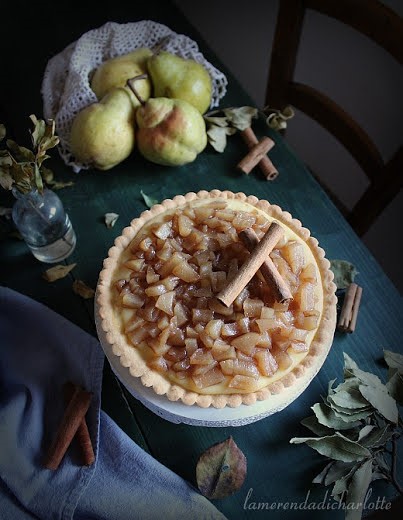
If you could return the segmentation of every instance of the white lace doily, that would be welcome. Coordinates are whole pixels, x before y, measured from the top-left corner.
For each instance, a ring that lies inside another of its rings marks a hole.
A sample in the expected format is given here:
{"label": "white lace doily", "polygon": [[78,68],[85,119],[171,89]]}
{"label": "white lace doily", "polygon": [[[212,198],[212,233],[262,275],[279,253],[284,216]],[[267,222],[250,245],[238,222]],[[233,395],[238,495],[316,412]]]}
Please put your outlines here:
{"label": "white lace doily", "polygon": [[212,78],[213,86],[211,107],[216,107],[226,92],[227,80],[224,74],[207,61],[199,50],[196,42],[184,35],[175,33],[165,25],[148,20],[123,24],[109,22],[98,28],[84,33],[77,41],[72,43],[48,61],[42,83],[43,113],[46,119],[50,118],[55,120],[56,132],[60,139],[59,152],[64,162],[78,172],[82,169],[88,169],[89,165],[75,162],[70,151],[69,140],[71,125],[76,114],[87,105],[97,101],[95,94],[90,87],[89,79],[91,72],[106,60],[132,51],[139,47],[158,48],[177,54],[186,59],[190,58],[202,63],[209,72]]}

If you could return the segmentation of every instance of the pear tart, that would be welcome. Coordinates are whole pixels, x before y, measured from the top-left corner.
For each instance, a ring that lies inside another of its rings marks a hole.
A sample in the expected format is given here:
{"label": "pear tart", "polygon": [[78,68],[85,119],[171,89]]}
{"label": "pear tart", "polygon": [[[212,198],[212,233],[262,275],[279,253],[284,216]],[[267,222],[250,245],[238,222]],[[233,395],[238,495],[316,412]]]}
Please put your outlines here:
{"label": "pear tart", "polygon": [[[123,366],[128,367],[131,375],[170,400],[203,407],[216,407],[248,405],[280,393],[291,386],[308,371],[316,373],[324,361],[333,339],[336,317],[336,290],[330,265],[317,241],[301,223],[279,207],[245,194],[214,190],[188,194],[166,200],[144,212],[126,228],[110,250],[99,277],[97,299],[101,327],[106,341]],[[273,222],[279,223],[283,232],[269,256],[291,292],[292,298],[282,303],[275,300],[272,290],[258,271],[228,307],[216,297],[235,276],[250,254],[239,235],[244,229],[252,230],[260,240]]]}

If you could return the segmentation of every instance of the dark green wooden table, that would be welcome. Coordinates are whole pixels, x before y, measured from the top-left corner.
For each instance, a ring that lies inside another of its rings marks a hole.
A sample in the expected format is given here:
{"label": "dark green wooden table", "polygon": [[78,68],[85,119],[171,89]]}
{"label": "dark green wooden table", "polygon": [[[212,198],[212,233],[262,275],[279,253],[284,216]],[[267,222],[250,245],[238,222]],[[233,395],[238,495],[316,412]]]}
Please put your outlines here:
{"label": "dark green wooden table", "polygon": [[[102,407],[133,439],[162,463],[195,485],[195,465],[200,454],[211,445],[232,436],[248,459],[248,474],[242,489],[231,497],[214,503],[229,519],[252,519],[270,515],[276,518],[343,518],[343,510],[329,508],[332,501],[325,488],[311,484],[312,479],[324,465],[324,459],[308,447],[288,444],[291,437],[309,435],[309,431],[300,425],[300,420],[311,414],[310,407],[326,393],[328,380],[335,378],[342,381],[343,351],[355,359],[361,368],[374,372],[385,380],[386,370],[381,361],[383,348],[402,352],[402,308],[400,296],[377,262],[354,233],[303,164],[282,139],[267,128],[263,120],[253,122],[257,136],[270,135],[277,144],[269,154],[279,171],[279,177],[273,182],[267,182],[257,170],[245,177],[234,168],[246,151],[239,135],[231,136],[225,153],[219,154],[209,147],[190,165],[174,169],[151,164],[136,154],[109,172],[85,171],[75,174],[54,154],[50,164],[59,179],[73,180],[75,185],[58,192],[77,232],[78,246],[66,263],[77,262],[77,266],[67,278],[48,285],[41,276],[47,266],[36,261],[23,242],[11,238],[0,241],[0,283],[40,301],[95,336],[93,300],[85,301],[72,292],[72,280],[80,279],[95,288],[103,260],[115,238],[128,223],[146,209],[140,190],[159,200],[190,191],[224,189],[252,194],[279,205],[301,221],[319,241],[329,259],[340,258],[352,262],[360,272],[356,280],[364,290],[356,333],[349,335],[336,333],[330,353],[318,375],[301,396],[284,410],[258,422],[242,427],[212,428],[172,424],[155,415],[130,395],[120,384],[106,361],[104,373]],[[229,81],[228,91],[220,107],[253,105],[236,80],[211,52],[196,32],[169,2],[153,2],[152,6],[125,8],[114,5],[108,11],[89,5],[76,11],[67,4],[59,4],[56,12],[53,3],[43,2],[42,9],[16,1],[6,9],[6,31],[3,65],[14,72],[0,86],[1,116],[17,140],[26,140],[30,113],[41,115],[42,103],[40,92],[41,79],[47,60],[87,30],[98,27],[108,21],[124,22],[151,19],[165,24],[175,31],[186,34],[196,40],[205,57],[226,74]],[[306,501],[318,505],[316,510],[285,510],[279,505],[269,513],[260,509],[266,505]],[[392,486],[374,483],[371,500],[385,496],[388,501],[396,495]],[[119,219],[112,229],[106,229],[102,216],[108,212],[119,213]],[[7,206],[13,202],[9,194],[1,192],[0,205]],[[21,37],[28,45],[21,47]],[[31,27],[35,37],[31,39]]]}

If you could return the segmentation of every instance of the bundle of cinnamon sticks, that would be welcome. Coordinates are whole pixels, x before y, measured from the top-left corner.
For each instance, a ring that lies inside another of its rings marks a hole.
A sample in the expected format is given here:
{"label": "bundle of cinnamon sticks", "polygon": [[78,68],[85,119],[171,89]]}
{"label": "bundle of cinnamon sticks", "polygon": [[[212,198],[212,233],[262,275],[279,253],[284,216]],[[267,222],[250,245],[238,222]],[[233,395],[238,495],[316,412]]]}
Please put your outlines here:
{"label": "bundle of cinnamon sticks", "polygon": [[83,465],[90,466],[95,460],[95,456],[90,436],[85,417],[91,402],[92,394],[79,386],[67,381],[64,386],[64,397],[66,404],[65,411],[58,428],[54,439],[46,454],[44,461],[44,465],[47,469],[56,470],[59,466],[66,452],[75,437],[78,441],[80,449],[81,463]]}
{"label": "bundle of cinnamon sticks", "polygon": [[260,242],[257,236],[253,230],[249,228],[241,232],[239,236],[251,254],[238,271],[237,274],[217,296],[218,299],[228,307],[233,303],[236,298],[253,277],[259,269],[262,275],[272,290],[276,301],[284,303],[292,299],[292,295],[289,288],[279,273],[269,256],[270,253],[281,237],[283,233],[281,226],[273,221]]}
{"label": "bundle of cinnamon sticks", "polygon": [[248,154],[238,163],[237,168],[245,174],[249,174],[257,164],[267,180],[273,180],[278,176],[278,172],[267,154],[273,147],[275,143],[273,140],[266,136],[259,141],[251,126],[241,132],[241,136],[249,150]]}
{"label": "bundle of cinnamon sticks", "polygon": [[346,291],[343,304],[337,326],[338,330],[343,332],[352,333],[355,331],[357,320],[362,294],[362,287],[352,282],[348,287]]}

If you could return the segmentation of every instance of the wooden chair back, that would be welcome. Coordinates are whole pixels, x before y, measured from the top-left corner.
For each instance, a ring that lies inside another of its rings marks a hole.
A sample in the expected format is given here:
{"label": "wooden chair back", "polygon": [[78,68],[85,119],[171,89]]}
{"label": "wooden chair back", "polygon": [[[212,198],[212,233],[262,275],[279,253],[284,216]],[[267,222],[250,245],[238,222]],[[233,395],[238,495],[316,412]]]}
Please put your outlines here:
{"label": "wooden chair back", "polygon": [[385,163],[377,147],[359,124],[342,108],[327,96],[312,87],[294,81],[294,73],[306,9],[311,9],[335,19],[351,27],[369,38],[384,49],[401,64],[403,63],[403,19],[377,0],[279,0],[279,10],[273,44],[266,95],[266,105],[281,110],[290,105],[303,112],[318,123],[336,138],[356,160],[369,180],[369,186],[346,217],[358,235],[362,236],[399,191],[403,182],[403,146],[400,147],[389,161]]}

